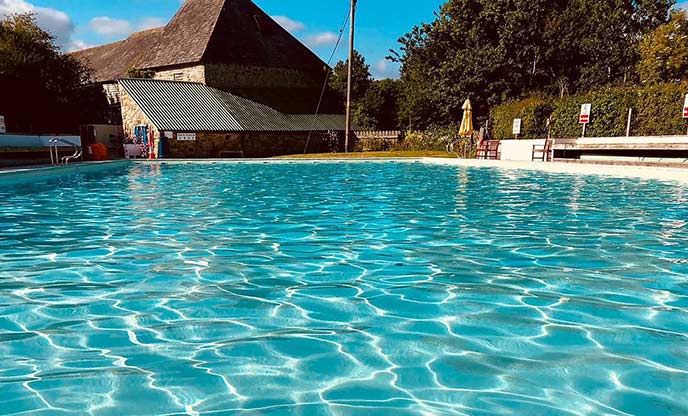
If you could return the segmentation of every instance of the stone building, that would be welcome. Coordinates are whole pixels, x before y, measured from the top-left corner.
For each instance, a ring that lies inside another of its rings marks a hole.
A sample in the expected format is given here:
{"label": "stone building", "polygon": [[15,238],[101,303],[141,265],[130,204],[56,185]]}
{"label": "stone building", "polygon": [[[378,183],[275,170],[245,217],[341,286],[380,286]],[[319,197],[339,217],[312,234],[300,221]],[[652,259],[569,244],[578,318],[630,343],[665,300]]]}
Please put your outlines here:
{"label": "stone building", "polygon": [[[167,94],[174,90],[171,86],[186,82],[198,86],[206,86],[212,91],[223,91],[233,97],[247,99],[261,109],[268,108],[281,116],[295,115],[292,121],[315,113],[327,75],[330,68],[309,49],[289,33],[250,0],[187,0],[170,22],[166,26],[134,33],[125,40],[79,51],[73,54],[94,69],[94,80],[103,85],[111,105],[121,106],[125,133],[132,135],[133,115],[143,111],[135,100],[131,100],[126,89],[119,83],[120,79],[127,78],[133,69],[144,71],[155,80],[176,82],[178,84],[153,83],[144,85],[158,85],[157,94]],[[329,130],[344,130],[344,118],[325,115],[316,118],[324,119]],[[320,113],[331,113],[339,110],[333,97],[326,93],[320,107]],[[309,131],[313,130],[302,123],[289,126],[292,134],[299,128]],[[209,109],[206,115],[223,110]],[[171,97],[157,97],[164,102]],[[315,122],[316,126],[324,123]]]}
{"label": "stone building", "polygon": [[147,79],[120,79],[119,87],[125,131],[133,131],[136,126],[146,126],[150,136],[154,138],[153,151],[168,158],[266,157],[307,152],[315,153],[341,151],[341,132],[345,116],[338,115],[287,114],[251,100],[213,88],[201,83]]}

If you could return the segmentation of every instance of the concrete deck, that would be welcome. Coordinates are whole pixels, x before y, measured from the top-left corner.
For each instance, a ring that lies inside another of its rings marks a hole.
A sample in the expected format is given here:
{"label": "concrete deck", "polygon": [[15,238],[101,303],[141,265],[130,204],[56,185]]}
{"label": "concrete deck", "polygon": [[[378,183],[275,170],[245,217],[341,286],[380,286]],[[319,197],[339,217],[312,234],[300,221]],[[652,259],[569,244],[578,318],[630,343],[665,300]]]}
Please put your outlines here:
{"label": "concrete deck", "polygon": [[555,139],[553,150],[688,150],[688,136],[645,136],[623,137],[591,137],[571,139]]}
{"label": "concrete deck", "polygon": [[684,168],[637,166],[605,165],[578,163],[574,164],[568,163],[556,163],[507,161],[456,159],[447,159],[425,158],[424,161],[431,164],[483,168],[522,169],[535,170],[550,173],[554,173],[578,175],[594,175],[654,180],[678,182],[688,184],[688,169]]}

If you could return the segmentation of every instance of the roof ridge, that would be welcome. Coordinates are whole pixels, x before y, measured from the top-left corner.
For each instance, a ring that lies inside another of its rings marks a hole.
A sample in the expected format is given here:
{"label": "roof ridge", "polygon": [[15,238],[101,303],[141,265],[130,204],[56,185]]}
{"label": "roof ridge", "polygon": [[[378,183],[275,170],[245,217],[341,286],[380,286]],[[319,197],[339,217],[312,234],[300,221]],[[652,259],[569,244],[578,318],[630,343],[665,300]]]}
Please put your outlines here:
{"label": "roof ridge", "polygon": [[[217,28],[218,23],[222,15],[222,12],[228,0],[223,0],[222,6],[219,10],[217,15],[213,22],[211,31],[206,42],[201,55],[200,59],[202,62],[204,58],[209,47],[210,43]],[[194,1],[192,0],[185,0],[188,1]]]}
{"label": "roof ridge", "polygon": [[182,6],[165,27],[161,35],[161,42],[152,49],[144,68],[158,68],[193,63],[200,63],[207,49],[223,10],[228,0],[186,0]]}
{"label": "roof ridge", "polygon": [[145,29],[133,32],[127,37],[127,39],[132,37],[133,36],[144,34],[154,31],[163,30],[165,29],[166,25],[164,26],[159,26]]}
{"label": "roof ridge", "polygon": [[77,54],[84,52],[91,51],[100,48],[102,48],[122,43],[126,42],[127,39],[123,39],[116,41],[104,44],[91,46],[81,49],[72,51],[67,53],[68,55]]}
{"label": "roof ridge", "polygon": [[124,78],[119,78],[120,81],[133,81],[142,82],[140,81],[147,82],[160,82],[171,83],[190,84],[207,85],[205,84],[200,82],[190,81],[179,81],[162,79],[148,78],[140,78],[126,77],[122,77]]}
{"label": "roof ridge", "polygon": [[106,47],[126,42],[130,40],[135,37],[145,35],[155,31],[164,30],[165,26],[159,26],[138,31],[130,33],[126,38],[98,45],[96,45],[81,49],[69,52],[68,54],[74,54],[85,51],[90,51],[95,49],[100,48]]}

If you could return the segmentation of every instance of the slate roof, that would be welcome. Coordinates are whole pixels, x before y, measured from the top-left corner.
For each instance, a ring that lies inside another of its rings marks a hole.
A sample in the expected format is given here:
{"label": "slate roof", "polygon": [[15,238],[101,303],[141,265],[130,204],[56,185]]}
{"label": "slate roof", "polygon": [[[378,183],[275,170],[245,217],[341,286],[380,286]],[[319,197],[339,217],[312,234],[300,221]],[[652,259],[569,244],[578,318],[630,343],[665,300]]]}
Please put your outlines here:
{"label": "slate roof", "polygon": [[144,66],[148,58],[147,52],[154,49],[158,43],[164,28],[155,28],[131,34],[126,40],[73,52],[72,55],[85,61],[90,67],[94,69],[93,80],[96,82],[102,82],[113,81],[121,77],[126,76],[128,69],[132,67],[137,68]]}
{"label": "slate roof", "polygon": [[341,115],[294,115],[284,114],[262,104],[198,83],[141,79],[120,79],[120,84],[158,130],[182,132],[268,132],[345,131],[345,117]]}
{"label": "slate roof", "polygon": [[166,26],[132,34],[127,40],[75,52],[74,56],[85,59],[95,71],[95,81],[100,82],[114,81],[125,76],[129,68],[152,69],[175,67],[206,63],[213,64],[229,64],[285,68],[313,71],[323,71],[327,66],[321,59],[277,23],[250,0],[187,0],[170,22]]}
{"label": "slate roof", "polygon": [[[187,0],[170,22],[165,26],[161,35],[159,45],[149,53],[144,68],[151,68],[166,67],[201,62],[207,46],[210,41],[221,13],[224,9],[226,1],[230,3],[236,0]],[[238,0],[242,2],[247,0]]]}

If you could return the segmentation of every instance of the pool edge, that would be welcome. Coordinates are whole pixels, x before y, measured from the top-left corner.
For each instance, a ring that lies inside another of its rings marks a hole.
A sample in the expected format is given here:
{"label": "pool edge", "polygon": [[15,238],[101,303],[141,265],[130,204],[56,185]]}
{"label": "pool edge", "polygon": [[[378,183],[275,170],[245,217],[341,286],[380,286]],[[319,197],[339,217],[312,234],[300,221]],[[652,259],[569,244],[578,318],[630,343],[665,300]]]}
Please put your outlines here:
{"label": "pool edge", "polygon": [[615,165],[575,164],[552,162],[545,163],[541,162],[497,161],[487,160],[420,157],[418,158],[336,158],[332,159],[314,158],[247,159],[196,159],[122,160],[99,162],[89,162],[57,167],[52,166],[26,167],[14,169],[0,170],[0,185],[9,183],[14,184],[37,179],[49,179],[76,172],[94,172],[132,165],[179,165],[192,164],[207,165],[230,164],[358,164],[362,163],[373,164],[391,163],[422,164],[471,168],[494,168],[508,170],[528,170],[554,174],[559,174],[631,178],[688,184],[688,169],[668,167],[630,166]]}
{"label": "pool edge", "polygon": [[42,166],[24,167],[12,169],[0,170],[0,185],[7,184],[19,184],[34,180],[44,180],[51,179],[77,172],[95,172],[108,170],[127,166],[131,164],[131,160],[117,160],[113,161],[89,162],[77,163],[65,166]]}

